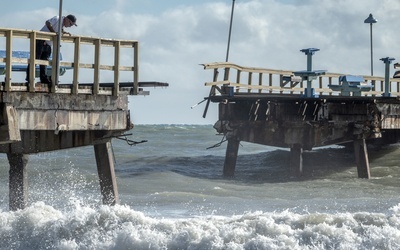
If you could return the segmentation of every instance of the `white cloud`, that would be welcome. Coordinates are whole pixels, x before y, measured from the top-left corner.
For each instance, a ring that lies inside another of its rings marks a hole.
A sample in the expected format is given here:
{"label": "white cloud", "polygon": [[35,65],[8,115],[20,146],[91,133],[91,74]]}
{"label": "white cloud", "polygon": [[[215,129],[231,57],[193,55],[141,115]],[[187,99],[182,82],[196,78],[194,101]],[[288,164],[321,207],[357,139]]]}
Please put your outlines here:
{"label": "white cloud", "polygon": [[[236,2],[229,60],[239,65],[291,70],[300,70],[306,68],[306,56],[299,51],[304,48],[315,47],[321,49],[314,57],[314,68],[334,72],[369,75],[370,69],[369,26],[362,21],[372,12],[379,21],[373,26],[374,36],[374,62],[376,75],[383,75],[384,65],[378,60],[383,57],[399,57],[400,45],[397,29],[400,25],[398,14],[400,10],[400,0],[290,0],[286,1],[270,0],[249,0]],[[140,44],[141,81],[154,81],[169,82],[171,86],[166,89],[153,90],[149,97],[130,97],[134,121],[140,123],[212,123],[216,121],[216,104],[211,105],[211,117],[205,120],[201,118],[204,104],[192,109],[190,107],[203,99],[208,93],[209,89],[203,86],[204,82],[212,80],[212,72],[203,70],[198,64],[225,60],[231,9],[231,1],[217,1],[192,4],[186,3],[186,6],[171,6],[160,13],[141,13],[136,9],[128,10],[134,2],[118,0],[115,8],[99,10],[96,14],[85,14],[83,10],[78,13],[79,26],[72,32],[77,34],[110,38],[139,40]],[[6,14],[3,18],[3,26],[16,27],[40,28],[43,22],[43,13],[51,13],[51,9],[39,9],[29,14],[25,12]]]}

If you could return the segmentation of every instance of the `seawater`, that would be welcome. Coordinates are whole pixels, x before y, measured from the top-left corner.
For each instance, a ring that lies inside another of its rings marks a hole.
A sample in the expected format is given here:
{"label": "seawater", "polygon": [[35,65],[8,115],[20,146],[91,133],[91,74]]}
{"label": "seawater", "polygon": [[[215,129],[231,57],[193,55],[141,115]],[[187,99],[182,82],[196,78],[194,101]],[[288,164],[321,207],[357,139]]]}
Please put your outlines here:
{"label": "seawater", "polygon": [[8,210],[8,163],[5,155],[0,156],[0,249],[400,249],[400,152],[399,145],[390,145],[377,149],[372,147],[369,152],[372,179],[358,179],[353,150],[340,146],[325,147],[304,153],[304,177],[294,178],[290,175],[288,150],[241,142],[235,177],[226,179],[222,174],[226,143],[218,147],[206,149],[223,141],[223,137],[215,132],[211,125],[136,125],[126,138],[135,141],[148,141],[131,147],[124,140],[112,139],[120,202],[120,206],[102,206],[93,147],[88,147],[31,155],[28,166],[29,195],[27,208],[12,212]]}

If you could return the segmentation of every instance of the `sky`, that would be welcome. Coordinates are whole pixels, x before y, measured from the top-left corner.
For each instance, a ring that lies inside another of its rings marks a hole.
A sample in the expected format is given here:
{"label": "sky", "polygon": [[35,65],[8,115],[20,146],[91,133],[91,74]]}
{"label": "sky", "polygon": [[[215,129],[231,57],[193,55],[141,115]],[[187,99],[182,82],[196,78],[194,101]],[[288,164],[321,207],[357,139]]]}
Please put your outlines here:
{"label": "sky", "polygon": [[[213,124],[218,120],[217,104],[211,104],[206,118],[202,118],[205,102],[193,107],[208,95],[210,89],[203,84],[212,80],[212,70],[204,70],[200,64],[225,61],[226,56],[232,0],[63,0],[63,14],[76,14],[78,26],[67,30],[72,34],[86,36],[119,39],[138,40],[140,44],[140,81],[156,81],[169,83],[169,88],[150,88],[150,96],[129,96],[129,106],[134,124]],[[300,50],[306,48],[320,48],[313,58],[313,68],[335,73],[366,75],[370,75],[370,26],[363,22],[371,12],[378,21],[373,27],[374,75],[384,77],[384,65],[380,58],[393,57],[396,62],[400,61],[400,0],[235,0],[235,7],[229,57],[229,62],[245,66],[298,71],[306,69],[306,57]],[[58,14],[59,0],[7,0],[7,4],[2,3],[2,17],[0,21],[0,27],[34,30],[40,30],[46,20]],[[0,47],[4,44],[0,39]],[[63,57],[69,58],[64,52]]]}

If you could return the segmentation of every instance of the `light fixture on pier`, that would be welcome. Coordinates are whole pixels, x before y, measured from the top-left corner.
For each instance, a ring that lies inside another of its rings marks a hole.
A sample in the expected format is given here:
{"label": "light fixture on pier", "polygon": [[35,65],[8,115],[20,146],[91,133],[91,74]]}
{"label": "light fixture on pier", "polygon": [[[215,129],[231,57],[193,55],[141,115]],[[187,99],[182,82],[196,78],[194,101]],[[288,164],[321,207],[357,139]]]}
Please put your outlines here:
{"label": "light fixture on pier", "polygon": [[377,19],[374,18],[372,14],[369,14],[368,18],[364,20],[364,23],[369,23],[370,25],[370,44],[371,48],[370,46],[371,54],[371,76],[373,76],[373,47],[372,30],[372,25],[373,23],[377,23]]}

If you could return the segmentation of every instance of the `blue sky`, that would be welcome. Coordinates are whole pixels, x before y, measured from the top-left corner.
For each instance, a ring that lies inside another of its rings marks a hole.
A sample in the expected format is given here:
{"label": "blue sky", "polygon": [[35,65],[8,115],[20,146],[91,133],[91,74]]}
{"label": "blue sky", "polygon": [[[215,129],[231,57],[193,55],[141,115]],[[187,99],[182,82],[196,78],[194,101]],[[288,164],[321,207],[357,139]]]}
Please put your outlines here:
{"label": "blue sky", "polygon": [[[133,96],[129,98],[133,121],[137,124],[163,123],[196,124],[213,124],[217,119],[217,105],[213,104],[206,119],[202,118],[204,103],[193,109],[189,108],[208,95],[209,90],[203,83],[212,80],[212,71],[204,71],[200,64],[225,60],[232,0],[64,0],[64,14],[74,13],[78,19],[78,26],[68,30],[73,34],[97,37],[137,40],[140,42],[140,81],[169,82],[170,88],[150,89],[150,96]],[[321,49],[314,57],[313,61],[315,68],[328,70],[330,72],[360,75],[368,75],[370,71],[370,59],[369,26],[362,22],[372,12],[379,22],[374,25],[374,74],[383,76],[384,68],[383,63],[378,59],[390,56],[400,60],[400,37],[398,30],[400,26],[400,0],[236,0],[235,13],[231,43],[230,61],[239,65],[299,71],[305,68],[306,58],[299,50],[314,47]],[[0,26],[24,29],[40,29],[48,18],[58,14],[58,0],[15,0],[1,6],[2,16]],[[68,53],[63,53],[64,57],[68,57]]]}

